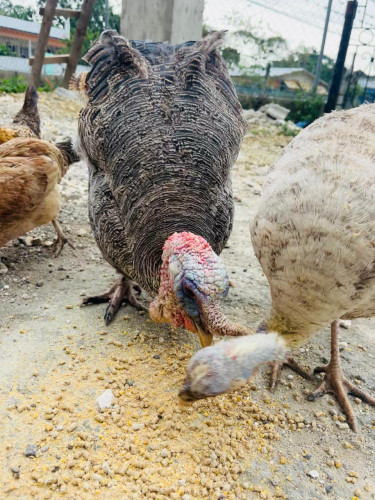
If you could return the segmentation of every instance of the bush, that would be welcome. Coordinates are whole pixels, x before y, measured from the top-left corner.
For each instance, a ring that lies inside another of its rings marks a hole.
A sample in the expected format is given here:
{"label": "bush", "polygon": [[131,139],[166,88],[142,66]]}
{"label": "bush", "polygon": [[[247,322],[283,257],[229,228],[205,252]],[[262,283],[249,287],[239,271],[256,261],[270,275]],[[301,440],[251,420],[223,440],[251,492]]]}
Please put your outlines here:
{"label": "bush", "polygon": [[[8,79],[4,78],[1,82],[0,87],[0,92],[9,93],[22,93],[26,90],[28,83],[21,74],[20,76],[14,76]],[[47,77],[43,77],[41,81],[41,85],[37,88],[38,92],[48,92],[53,91],[54,87],[53,83]]]}
{"label": "bush", "polygon": [[27,87],[27,83],[24,79],[24,77],[20,75],[21,76],[15,76],[8,79],[4,78],[1,82],[0,87],[0,92],[9,93],[18,93],[25,92],[25,91]]}
{"label": "bush", "polygon": [[265,96],[256,96],[248,94],[238,94],[238,98],[240,102],[243,109],[252,109],[256,110],[263,106],[263,105],[267,104],[272,101],[269,97]]}
{"label": "bush", "polygon": [[323,106],[325,102],[325,96],[313,94],[308,95],[299,96],[288,105],[290,112],[287,119],[293,121],[294,123],[303,122],[311,123],[322,115],[323,111]]}

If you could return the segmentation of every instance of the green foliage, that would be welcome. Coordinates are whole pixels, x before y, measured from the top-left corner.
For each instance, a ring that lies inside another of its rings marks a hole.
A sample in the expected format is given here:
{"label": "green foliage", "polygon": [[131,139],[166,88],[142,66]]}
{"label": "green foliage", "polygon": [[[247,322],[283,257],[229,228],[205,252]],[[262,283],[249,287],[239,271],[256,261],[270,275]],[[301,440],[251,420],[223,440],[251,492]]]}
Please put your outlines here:
{"label": "green foliage", "polygon": [[297,130],[293,128],[289,127],[287,123],[284,123],[279,126],[280,130],[279,135],[294,137],[298,134],[300,130]]}
{"label": "green foliage", "polygon": [[13,54],[14,53],[3,44],[0,44],[0,55],[5,56],[12,56]]}
{"label": "green foliage", "polygon": [[236,49],[229,47],[227,47],[222,50],[222,56],[226,62],[229,67],[232,68],[239,65],[240,59],[240,54]]}
{"label": "green foliage", "polygon": [[27,87],[27,83],[24,79],[22,75],[15,77],[15,76],[8,79],[4,78],[1,82],[0,87],[0,92],[9,93],[18,93],[25,92],[25,91]]}
{"label": "green foliage", "polygon": [[30,7],[25,7],[19,4],[14,4],[8,0],[0,0],[0,15],[12,17],[24,20],[32,21],[35,15],[35,10]]}
{"label": "green foliage", "polygon": [[[105,31],[105,0],[96,0],[94,4],[93,10],[89,25],[87,29],[86,34],[81,53],[82,56],[89,48],[92,42],[98,39],[102,31]],[[114,29],[120,32],[120,16],[113,13],[112,7],[109,7],[109,14],[108,19],[109,25],[109,29]],[[59,7],[62,8],[80,10],[82,2],[77,0],[59,0]],[[59,53],[68,53],[70,50],[78,19],[70,18],[70,26],[71,34],[70,39],[66,43],[66,49],[59,50]],[[56,26],[64,27],[64,18],[57,18]],[[38,0],[38,6],[44,6],[46,0]]]}
{"label": "green foliage", "polygon": [[323,106],[325,102],[325,96],[320,95],[316,94],[312,94],[304,95],[302,93],[296,95],[296,99],[292,101],[288,104],[288,108],[290,109],[290,113],[287,118],[295,123],[300,121],[304,121],[310,123],[317,119],[317,118],[321,116],[323,110]]}

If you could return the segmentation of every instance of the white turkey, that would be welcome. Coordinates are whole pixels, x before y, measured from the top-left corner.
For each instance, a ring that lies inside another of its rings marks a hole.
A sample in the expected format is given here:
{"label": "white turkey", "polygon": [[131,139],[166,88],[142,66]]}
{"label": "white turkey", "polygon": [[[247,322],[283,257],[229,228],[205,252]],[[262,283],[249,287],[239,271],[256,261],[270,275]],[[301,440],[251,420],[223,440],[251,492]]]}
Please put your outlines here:
{"label": "white turkey", "polygon": [[[351,428],[356,430],[356,421],[347,393],[354,395],[375,406],[375,398],[366,394],[346,379],[341,369],[338,341],[338,320],[375,316],[375,105],[366,105],[355,109],[328,114],[316,121],[299,134],[286,148],[272,167],[266,180],[257,212],[251,224],[251,233],[254,250],[270,285],[272,308],[266,320],[254,336],[223,342],[198,352],[191,360],[181,398],[186,401],[219,394],[237,386],[237,382],[248,378],[260,362],[277,361],[287,357],[287,364],[307,377],[289,355],[289,351],[305,342],[327,325],[331,324],[331,360],[326,367],[317,368],[315,372],[325,372],[324,382],[307,398],[311,400],[328,392],[335,394],[346,414]],[[273,387],[279,374],[280,363],[274,363],[272,382]]]}

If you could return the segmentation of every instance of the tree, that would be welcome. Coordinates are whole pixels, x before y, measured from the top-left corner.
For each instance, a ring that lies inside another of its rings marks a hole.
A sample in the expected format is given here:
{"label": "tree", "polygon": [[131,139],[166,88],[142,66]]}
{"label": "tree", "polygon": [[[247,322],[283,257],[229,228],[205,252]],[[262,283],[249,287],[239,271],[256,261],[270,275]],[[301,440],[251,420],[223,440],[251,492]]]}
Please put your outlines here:
{"label": "tree", "polygon": [[12,17],[24,20],[32,21],[35,15],[35,10],[30,7],[25,7],[18,4],[14,4],[8,0],[0,0],[0,15]]}
{"label": "tree", "polygon": [[231,47],[237,51],[242,56],[241,59],[245,59],[245,67],[258,67],[265,68],[268,63],[275,59],[283,57],[287,54],[287,44],[285,39],[277,34],[259,24],[253,25],[249,18],[245,18],[238,12],[236,12],[227,18],[229,24],[233,26],[232,33],[230,40]]}
{"label": "tree", "polygon": [[[86,34],[82,50],[82,55],[88,50],[92,42],[99,38],[101,32],[105,30],[105,0],[96,0],[94,4],[93,10],[90,22],[86,32]],[[109,8],[109,28],[120,31],[120,16],[114,13],[111,6]],[[81,2],[77,0],[59,0],[59,8],[80,10],[81,6]],[[70,40],[67,41],[67,47],[60,52],[66,53],[70,51],[70,49],[77,23],[77,19],[71,17],[70,24]],[[65,18],[56,18],[55,26],[64,26]],[[38,6],[45,6],[45,0],[38,0]]]}
{"label": "tree", "polygon": [[236,49],[229,47],[227,47],[222,50],[222,56],[226,62],[229,67],[232,68],[239,65],[240,61],[240,54]]}

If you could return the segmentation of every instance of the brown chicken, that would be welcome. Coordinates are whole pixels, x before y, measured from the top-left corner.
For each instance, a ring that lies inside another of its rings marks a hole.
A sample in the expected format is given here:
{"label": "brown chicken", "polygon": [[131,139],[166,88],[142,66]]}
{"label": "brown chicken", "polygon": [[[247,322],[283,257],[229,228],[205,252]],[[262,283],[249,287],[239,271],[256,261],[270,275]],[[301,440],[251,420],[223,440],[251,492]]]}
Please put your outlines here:
{"label": "brown chicken", "polygon": [[[40,118],[38,110],[38,92],[34,86],[28,86],[26,92],[23,106],[9,125],[0,126],[0,247],[7,242],[36,227],[51,221],[57,234],[57,248],[55,256],[59,255],[66,242],[73,248],[64,235],[56,219],[60,209],[60,196],[57,185],[65,174],[70,164],[79,160],[73,149],[72,142],[70,138],[54,145],[38,140],[41,136],[40,125]],[[20,142],[13,142],[17,138],[28,139]],[[10,142],[9,146],[3,148],[4,143]]]}
{"label": "brown chicken", "polygon": [[60,194],[58,185],[68,169],[69,164],[77,160],[72,152],[70,140],[56,145],[36,138],[17,138],[0,145],[0,246],[34,228],[47,223],[52,222],[58,237],[55,256],[59,255],[65,243],[74,248],[64,235],[56,219],[60,209]]}

